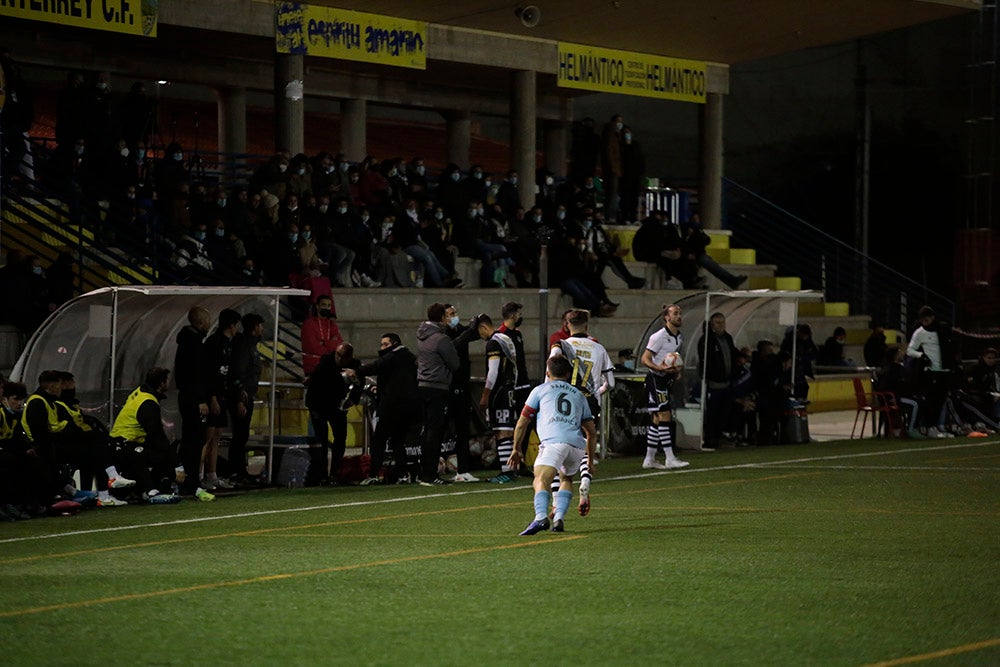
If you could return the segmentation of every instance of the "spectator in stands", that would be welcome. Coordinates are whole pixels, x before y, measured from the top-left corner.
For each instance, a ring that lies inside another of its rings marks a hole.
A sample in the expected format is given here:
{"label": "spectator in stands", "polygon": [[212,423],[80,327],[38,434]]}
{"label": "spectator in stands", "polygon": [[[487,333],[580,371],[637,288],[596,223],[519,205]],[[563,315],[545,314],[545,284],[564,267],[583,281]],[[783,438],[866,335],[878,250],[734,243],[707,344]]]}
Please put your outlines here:
{"label": "spectator in stands", "polygon": [[820,366],[848,366],[848,361],[846,358],[844,348],[846,341],[846,330],[842,327],[837,326],[834,330],[832,335],[826,339],[823,345],[818,351],[816,363]]}
{"label": "spectator in stands", "polygon": [[[296,195],[300,200],[306,198],[313,192],[312,187],[312,176],[310,172],[309,163],[307,156],[300,153],[292,158],[290,165],[290,174],[287,186],[287,193]],[[321,194],[329,195],[328,191]]]}
{"label": "spectator in stands", "polygon": [[332,296],[328,295],[321,295],[316,300],[301,328],[302,365],[304,374],[308,377],[316,367],[323,356],[333,352],[343,341],[336,319],[336,313]]}
{"label": "spectator in stands", "polygon": [[670,223],[663,211],[657,211],[644,220],[633,238],[632,248],[633,256],[638,260],[656,264],[663,272],[665,279],[676,278],[685,286],[693,288],[698,282],[697,267],[694,261],[684,253],[682,240],[677,226]]}
{"label": "spectator in stands", "polygon": [[189,180],[189,172],[185,164],[185,156],[183,148],[179,142],[174,141],[168,145],[162,157],[156,165],[156,186],[158,196],[165,204],[177,196],[177,193],[181,191],[181,184]]}
{"label": "spectator in stands", "polygon": [[521,206],[520,192],[518,187],[519,179],[518,172],[512,169],[507,172],[505,180],[500,185],[496,197],[496,201],[504,215],[508,219],[512,218],[517,208]]}
{"label": "spectator in stands", "polygon": [[639,220],[638,211],[640,194],[644,188],[643,181],[646,169],[645,157],[639,144],[634,138],[632,129],[627,126],[622,130],[621,157],[621,164],[622,172],[620,180],[621,206],[621,224],[636,224]]}
{"label": "spectator in stands", "polygon": [[[620,247],[616,238],[609,234],[596,216],[592,216],[583,220],[587,249],[595,258],[594,271],[599,279],[606,268],[610,267],[615,274],[626,283],[629,289],[640,289],[645,286],[645,278],[633,275],[626,266],[623,259],[629,253],[629,249]],[[588,220],[590,220],[590,224],[588,228]]]}
{"label": "spectator in stands", "polygon": [[699,288],[704,286],[704,280],[697,276],[697,267],[702,267],[722,282],[730,289],[736,289],[747,279],[747,275],[734,275],[719,264],[712,256],[707,253],[707,248],[711,242],[709,235],[704,232],[698,214],[693,214],[688,222],[681,222],[680,231],[684,253],[680,267],[682,282],[686,278],[685,287],[694,287]]}
{"label": "spectator in stands", "polygon": [[[353,347],[349,343],[340,343],[333,352],[325,353],[308,377],[305,404],[309,411],[313,432],[322,446],[314,452],[308,483],[335,486],[346,450],[348,405],[353,383],[349,384],[344,374],[347,369],[357,369],[362,364],[354,358]],[[332,440],[328,437],[332,431]]]}
{"label": "spectator in stands", "polygon": [[430,209],[425,211],[420,217],[420,237],[423,242],[443,266],[448,275],[457,277],[456,270],[456,262],[458,254],[458,248],[451,243],[452,221],[446,217],[443,208],[434,205],[434,201],[428,199],[426,203],[430,205]]}
{"label": "spectator in stands", "polygon": [[[238,267],[237,263],[245,254],[242,241],[234,235],[228,232],[225,221],[220,217],[216,217],[209,222],[204,248],[219,282],[230,284]],[[237,250],[242,250],[241,254],[237,256]]]}
{"label": "spectator in stands", "polygon": [[943,409],[948,394],[950,374],[955,364],[955,352],[950,325],[938,319],[933,309],[924,305],[918,312],[918,325],[912,335],[906,350],[906,355],[915,361],[918,378],[917,390],[926,398],[926,407],[923,419],[928,431],[928,437],[939,437],[943,435],[945,413]]}
{"label": "spectator in stands", "polygon": [[339,179],[339,175],[331,155],[327,152],[323,151],[310,159],[311,167],[311,191],[316,195],[326,194],[333,197],[334,187],[334,179]]}
{"label": "spectator in stands", "polygon": [[549,286],[558,286],[564,292],[570,295],[574,306],[585,309],[597,316],[612,316],[618,308],[608,299],[606,291],[602,291],[603,283],[592,281],[593,272],[588,271],[584,258],[586,246],[581,232],[574,231],[564,236],[552,240],[549,247]]}
{"label": "spectator in stands", "polygon": [[230,489],[234,486],[226,479],[218,476],[217,463],[222,432],[228,424],[229,404],[229,374],[233,361],[233,341],[239,330],[241,317],[239,313],[231,309],[225,309],[220,312],[216,331],[205,340],[206,382],[209,409],[206,422],[206,437],[203,462],[202,488],[211,491],[218,489]]}
{"label": "spectator in stands", "polygon": [[422,240],[420,236],[420,224],[416,201],[411,199],[406,202],[404,213],[395,220],[391,233],[392,242],[397,243],[409,257],[413,259],[415,265],[422,268],[423,284],[429,287],[461,287],[462,281],[447,270]]}
{"label": "spectator in stands", "polygon": [[0,119],[4,141],[3,177],[8,180],[15,176],[27,178],[29,181],[34,179],[34,167],[29,136],[34,120],[34,94],[32,88],[24,78],[20,67],[13,59],[9,48],[0,48],[0,66],[5,84],[6,99]]}
{"label": "spectator in stands", "polygon": [[138,81],[133,83],[127,96],[120,102],[119,115],[121,126],[121,137],[132,152],[136,151],[141,143],[145,146],[153,129],[156,111],[156,102],[148,97],[144,82]]}
{"label": "spectator in stands", "polygon": [[111,150],[119,124],[116,115],[116,106],[112,97],[111,81],[109,72],[103,70],[96,73],[92,84],[83,99],[84,107],[83,112],[86,118],[86,132],[85,136],[88,145],[96,156],[98,165],[103,168],[107,163],[107,158]]}
{"label": "spectator in stands", "polygon": [[298,243],[299,261],[299,274],[303,276],[310,276],[315,277],[321,275],[329,266],[321,259],[313,234],[310,224],[306,222],[300,226]]}
{"label": "spectator in stands", "polygon": [[[143,500],[151,504],[174,503],[181,499],[170,491],[176,477],[174,453],[163,427],[159,402],[165,398],[169,377],[169,369],[155,367],[148,370],[142,384],[131,393],[118,413],[109,435],[131,463],[127,469],[136,480],[138,486],[143,492]],[[215,499],[209,494],[202,497],[205,501]]]}
{"label": "spectator in stands", "polygon": [[378,380],[376,412],[379,418],[374,431],[371,453],[371,472],[362,485],[379,484],[387,480],[382,477],[382,468],[387,444],[392,448],[394,468],[391,479],[403,480],[406,473],[407,461],[406,447],[408,443],[407,436],[419,422],[420,416],[419,403],[413,399],[417,394],[417,360],[413,353],[404,346],[398,334],[389,332],[381,336],[378,357],[375,361],[360,366],[356,371],[357,377],[363,380],[367,377],[375,376]]}
{"label": "spectator in stands", "polygon": [[[786,331],[779,351],[794,358],[793,397],[803,401],[807,400],[809,388],[808,380],[814,378],[815,374],[814,365],[818,356],[818,350],[813,340],[810,325],[801,323],[793,330],[790,326]],[[795,338],[793,351],[793,334]]]}
{"label": "spectator in stands", "polygon": [[171,262],[176,269],[181,269],[194,277],[201,278],[207,278],[214,270],[214,266],[205,246],[205,242],[207,238],[207,226],[203,223],[198,223],[187,233],[181,237],[171,258]]}
{"label": "spectator in stands", "polygon": [[866,366],[876,368],[882,365],[885,357],[886,341],[884,326],[878,323],[873,322],[871,327],[872,333],[866,341],[864,347],[864,358]]}
{"label": "spectator in stands", "polygon": [[475,246],[477,255],[481,262],[480,287],[504,287],[508,267],[512,265],[506,244],[509,233],[509,225],[501,208],[498,203],[490,209],[486,216],[482,215],[477,205],[475,220],[477,227],[475,231]]}
{"label": "spectator in stands", "polygon": [[77,268],[71,253],[64,251],[59,254],[54,262],[50,265],[45,273],[48,280],[49,300],[57,307],[73,298],[76,294],[76,284]]}
{"label": "spectator in stands", "polygon": [[571,142],[571,181],[579,185],[583,183],[584,179],[595,174],[601,150],[601,140],[594,130],[594,118],[586,117],[573,123]]}
{"label": "spectator in stands", "polygon": [[228,452],[229,460],[237,484],[253,484],[255,480],[250,479],[247,470],[246,446],[250,436],[250,426],[254,409],[254,403],[262,370],[261,356],[258,349],[264,329],[264,318],[256,313],[250,312],[243,315],[241,319],[241,331],[233,337],[230,369],[227,375],[228,393],[227,401],[232,422],[230,443]]}
{"label": "spectator in stands", "polygon": [[536,178],[535,182],[536,190],[534,205],[540,209],[544,215],[552,215],[558,203],[558,197],[554,174],[550,170],[543,168],[536,169]]}
{"label": "spectator in stands", "polygon": [[373,156],[367,156],[360,165],[361,169],[359,180],[359,189],[362,202],[364,206],[368,207],[377,218],[382,217],[389,208],[388,189],[387,181],[378,168],[377,162]]}
{"label": "spectator in stands", "polygon": [[429,195],[428,191],[427,170],[424,159],[420,156],[415,156],[406,167],[405,173],[408,185],[406,196],[411,197],[422,202],[426,201]]}
{"label": "spectator in stands", "polygon": [[602,169],[601,173],[604,195],[606,216],[609,223],[614,224],[618,219],[618,198],[620,191],[619,179],[623,176],[622,153],[622,133],[624,128],[623,117],[619,114],[614,114],[604,127],[601,140]]}
{"label": "spectator in stands", "polygon": [[[258,168],[253,177],[251,184],[252,189],[259,191],[265,190],[279,198],[279,200],[284,200],[288,194],[287,187],[290,178],[289,167],[290,160],[287,154],[283,152],[279,152]],[[313,190],[317,193],[322,190]]]}
{"label": "spectator in stands", "polygon": [[85,138],[87,120],[84,111],[85,107],[84,100],[86,93],[84,89],[85,77],[84,72],[77,70],[72,70],[67,75],[65,87],[60,91],[57,102],[56,134],[57,146],[65,150],[70,150],[77,140]]}

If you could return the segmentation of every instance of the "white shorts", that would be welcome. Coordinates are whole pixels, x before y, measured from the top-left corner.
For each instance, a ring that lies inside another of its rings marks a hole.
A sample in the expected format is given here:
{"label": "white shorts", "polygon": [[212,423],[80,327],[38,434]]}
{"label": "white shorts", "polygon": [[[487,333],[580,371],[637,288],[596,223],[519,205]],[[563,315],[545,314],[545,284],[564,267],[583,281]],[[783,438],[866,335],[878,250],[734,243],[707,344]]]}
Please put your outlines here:
{"label": "white shorts", "polygon": [[534,463],[535,467],[542,465],[553,467],[562,475],[572,476],[579,471],[582,459],[586,454],[586,450],[563,443],[540,444],[538,455]]}

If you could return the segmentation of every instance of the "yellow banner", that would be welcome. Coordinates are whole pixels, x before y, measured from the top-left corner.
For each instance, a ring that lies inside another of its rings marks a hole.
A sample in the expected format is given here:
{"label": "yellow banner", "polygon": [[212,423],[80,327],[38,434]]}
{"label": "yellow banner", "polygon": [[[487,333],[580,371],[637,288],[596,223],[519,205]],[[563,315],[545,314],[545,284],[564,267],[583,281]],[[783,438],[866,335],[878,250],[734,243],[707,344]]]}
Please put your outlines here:
{"label": "yellow banner", "polygon": [[278,53],[309,55],[358,61],[418,69],[426,69],[426,43],[427,23],[416,21],[295,2],[278,1],[276,5],[276,49]]}
{"label": "yellow banner", "polygon": [[150,37],[155,37],[157,33],[158,0],[0,0],[0,15],[84,28],[94,29]]}
{"label": "yellow banner", "polygon": [[569,43],[558,42],[558,85],[562,87],[701,103],[705,103],[706,85],[706,64],[702,62]]}

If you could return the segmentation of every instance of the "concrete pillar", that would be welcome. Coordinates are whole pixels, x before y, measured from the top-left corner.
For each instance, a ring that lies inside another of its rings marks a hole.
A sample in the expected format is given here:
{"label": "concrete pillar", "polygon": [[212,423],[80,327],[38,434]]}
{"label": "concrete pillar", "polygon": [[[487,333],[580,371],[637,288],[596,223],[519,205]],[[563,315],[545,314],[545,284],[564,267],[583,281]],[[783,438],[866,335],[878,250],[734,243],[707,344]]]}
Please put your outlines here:
{"label": "concrete pillar", "polygon": [[544,122],[545,167],[558,178],[567,176],[568,171],[567,164],[569,149],[569,123],[562,121],[550,121]]}
{"label": "concrete pillar", "polygon": [[522,206],[529,208],[534,205],[535,195],[534,190],[536,163],[536,73],[532,71],[514,71],[513,76],[510,122],[511,138],[511,158],[512,166],[519,174],[518,188]]}
{"label": "concrete pillar", "polygon": [[341,102],[341,149],[345,154],[348,161],[359,162],[363,160],[367,153],[366,135],[367,107],[365,99],[348,99]]}
{"label": "concrete pillar", "polygon": [[467,171],[471,165],[471,114],[467,111],[447,111],[442,114],[446,120],[448,161],[457,164],[463,171]]}
{"label": "concrete pillar", "polygon": [[304,55],[275,54],[275,151],[286,150],[293,155],[304,152],[304,103],[302,86],[304,79]]}
{"label": "concrete pillar", "polygon": [[246,103],[246,88],[229,86],[216,88],[218,127],[218,143],[220,152],[232,154],[245,154],[247,150]]}
{"label": "concrete pillar", "polygon": [[699,198],[700,204],[700,218],[706,229],[722,229],[722,181],[724,169],[723,105],[724,95],[717,93],[707,93],[706,102],[701,111],[701,165]]}

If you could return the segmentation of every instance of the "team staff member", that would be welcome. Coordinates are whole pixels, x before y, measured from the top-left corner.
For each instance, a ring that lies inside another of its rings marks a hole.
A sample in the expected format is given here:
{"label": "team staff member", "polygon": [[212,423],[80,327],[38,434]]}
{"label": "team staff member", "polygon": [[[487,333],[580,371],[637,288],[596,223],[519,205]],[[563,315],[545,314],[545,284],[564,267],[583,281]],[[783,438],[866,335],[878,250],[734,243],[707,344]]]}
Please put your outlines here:
{"label": "team staff member", "polygon": [[167,368],[155,367],[148,370],[143,383],[130,394],[116,417],[110,432],[112,441],[132,464],[131,472],[143,491],[143,499],[152,504],[173,503],[180,501],[180,496],[170,493],[171,480],[175,477],[174,453],[163,427],[159,402],[165,397],[170,372]]}

